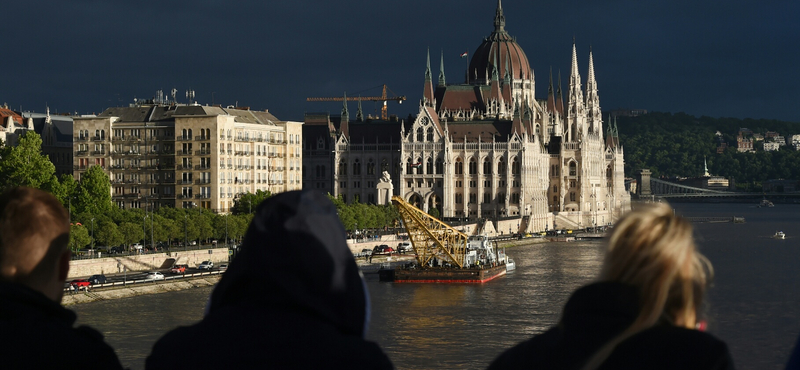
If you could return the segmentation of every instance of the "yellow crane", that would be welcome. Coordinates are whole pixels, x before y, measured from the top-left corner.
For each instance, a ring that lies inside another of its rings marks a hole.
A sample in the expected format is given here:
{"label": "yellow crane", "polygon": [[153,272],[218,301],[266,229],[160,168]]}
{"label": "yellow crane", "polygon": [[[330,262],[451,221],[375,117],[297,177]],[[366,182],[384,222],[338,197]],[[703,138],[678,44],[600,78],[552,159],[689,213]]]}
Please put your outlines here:
{"label": "yellow crane", "polygon": [[461,268],[465,268],[468,236],[454,228],[428,214],[397,196],[393,196],[391,200],[401,216],[403,223],[416,254],[417,261],[419,266],[426,266],[434,257],[452,264]]}
{"label": "yellow crane", "polygon": [[[353,97],[347,97],[346,101],[378,101],[383,102],[381,110],[381,118],[384,120],[388,120],[388,112],[387,101],[397,101],[401,104],[406,100],[406,96],[401,96],[387,97],[387,89],[390,91],[384,83],[381,96]],[[345,97],[309,97],[306,101],[313,102],[326,102],[343,101]]]}

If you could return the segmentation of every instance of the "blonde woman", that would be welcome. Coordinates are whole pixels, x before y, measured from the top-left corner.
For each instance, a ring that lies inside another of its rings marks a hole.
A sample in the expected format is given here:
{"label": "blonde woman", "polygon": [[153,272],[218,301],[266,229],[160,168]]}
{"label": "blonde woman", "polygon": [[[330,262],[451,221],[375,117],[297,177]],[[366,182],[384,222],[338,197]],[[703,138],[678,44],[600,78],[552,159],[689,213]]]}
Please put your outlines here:
{"label": "blonde woman", "polygon": [[608,247],[598,281],[577,290],[566,304],[559,325],[506,351],[491,364],[489,369],[579,369],[584,370],[607,369],[733,369],[733,363],[725,343],[702,331],[704,323],[697,319],[708,282],[712,274],[711,264],[697,250],[692,237],[692,227],[687,221],[675,215],[667,204],[655,204],[641,207],[625,215],[615,226],[608,240]]}

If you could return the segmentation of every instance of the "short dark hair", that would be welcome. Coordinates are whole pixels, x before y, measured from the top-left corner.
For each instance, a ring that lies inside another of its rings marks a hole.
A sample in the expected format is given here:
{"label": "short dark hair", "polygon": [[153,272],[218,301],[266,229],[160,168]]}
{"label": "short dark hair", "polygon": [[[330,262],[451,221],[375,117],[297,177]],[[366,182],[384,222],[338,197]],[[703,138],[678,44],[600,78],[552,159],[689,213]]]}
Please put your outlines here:
{"label": "short dark hair", "polygon": [[[25,253],[23,244],[29,238],[39,233],[53,231],[61,225],[64,229],[69,230],[69,214],[57,198],[51,194],[41,190],[27,187],[15,187],[4,191],[0,197],[0,269],[8,263],[16,263],[16,261],[8,261],[8,259],[17,260],[21,254]],[[66,248],[68,244],[68,230],[66,236],[60,235],[49,245],[42,261],[43,265],[48,266],[52,263],[54,267],[59,256]]]}

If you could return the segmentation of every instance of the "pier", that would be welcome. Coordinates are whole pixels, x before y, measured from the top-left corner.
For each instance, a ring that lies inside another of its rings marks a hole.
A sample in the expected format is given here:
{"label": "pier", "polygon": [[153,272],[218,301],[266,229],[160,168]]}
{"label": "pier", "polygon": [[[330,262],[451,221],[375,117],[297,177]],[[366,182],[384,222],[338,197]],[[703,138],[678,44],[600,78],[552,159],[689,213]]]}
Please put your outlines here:
{"label": "pier", "polygon": [[744,217],[728,216],[730,217],[684,217],[689,221],[695,223],[726,223],[730,222],[737,223],[745,223]]}

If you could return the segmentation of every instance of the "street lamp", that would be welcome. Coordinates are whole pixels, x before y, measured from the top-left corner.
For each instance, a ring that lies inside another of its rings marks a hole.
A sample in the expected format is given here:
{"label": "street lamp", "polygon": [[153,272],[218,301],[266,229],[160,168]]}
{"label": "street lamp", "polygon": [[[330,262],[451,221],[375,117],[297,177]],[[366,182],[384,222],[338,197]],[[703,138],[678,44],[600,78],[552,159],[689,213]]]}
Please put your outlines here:
{"label": "street lamp", "polygon": [[[146,220],[148,217],[149,216],[145,214],[143,217],[143,245],[146,246]],[[145,211],[146,213],[146,209],[145,207]]]}
{"label": "street lamp", "polygon": [[91,218],[92,230],[92,238],[91,249],[94,250],[94,230],[94,222],[95,218]]}

